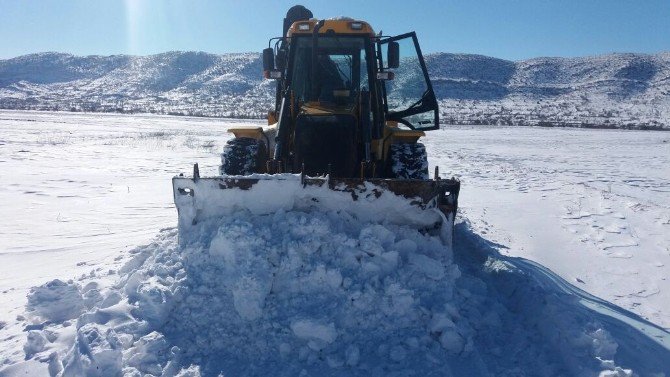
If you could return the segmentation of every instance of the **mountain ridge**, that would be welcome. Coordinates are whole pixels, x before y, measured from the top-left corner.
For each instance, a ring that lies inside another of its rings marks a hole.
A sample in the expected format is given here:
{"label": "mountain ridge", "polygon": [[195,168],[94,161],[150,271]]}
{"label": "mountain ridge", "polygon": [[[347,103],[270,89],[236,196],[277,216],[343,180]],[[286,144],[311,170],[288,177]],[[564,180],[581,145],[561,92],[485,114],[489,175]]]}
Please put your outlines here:
{"label": "mountain ridge", "polygon": [[[441,120],[446,123],[645,128],[670,128],[670,51],[655,54],[617,53],[584,57],[543,57],[514,61],[474,54],[450,53],[430,53],[425,59],[440,106]],[[56,52],[34,53],[0,61],[0,108],[13,109],[124,112],[132,112],[224,117],[263,117],[273,104],[274,82],[261,78],[261,59],[258,53],[213,54],[200,51],[173,51],[145,56],[123,55],[98,55],[80,56]]]}

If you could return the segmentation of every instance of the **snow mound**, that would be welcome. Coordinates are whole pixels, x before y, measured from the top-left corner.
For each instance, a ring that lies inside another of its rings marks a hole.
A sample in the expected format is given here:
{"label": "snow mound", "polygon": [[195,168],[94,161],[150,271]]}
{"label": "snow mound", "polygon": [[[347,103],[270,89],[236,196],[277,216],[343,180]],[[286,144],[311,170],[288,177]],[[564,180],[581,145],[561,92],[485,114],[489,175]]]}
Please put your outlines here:
{"label": "snow mound", "polygon": [[106,328],[92,323],[88,323],[80,327],[77,331],[77,335],[74,347],[75,351],[70,353],[67,358],[65,368],[63,372],[66,375],[77,376],[106,376],[118,374],[122,366],[122,344],[114,330],[110,328]]}
{"label": "snow mound", "polygon": [[76,318],[85,310],[84,298],[78,285],[72,281],[64,282],[60,280],[56,279],[41,286],[32,288],[28,295],[28,303],[27,310],[47,321],[60,322],[70,319]]}
{"label": "snow mound", "polygon": [[[412,229],[391,225],[365,224],[330,213],[306,213],[294,211],[265,216],[253,216],[243,212],[217,223],[204,224],[203,228],[213,229],[212,233],[199,233],[199,239],[181,249],[174,247],[163,250],[151,258],[162,263],[149,263],[130,277],[126,289],[129,299],[139,309],[136,314],[153,329],[158,329],[180,349],[182,362],[198,364],[211,371],[223,371],[235,375],[251,371],[255,374],[277,373],[277,366],[284,365],[281,375],[296,375],[304,369],[310,374],[347,365],[386,374],[389,366],[400,361],[412,360],[411,365],[424,364],[426,349],[436,335],[426,325],[432,315],[445,315],[443,306],[453,300],[454,280],[460,275],[449,250],[436,238],[426,236]],[[470,326],[464,318],[453,318],[452,329],[467,339]],[[423,257],[417,267],[417,254]],[[438,346],[433,352],[442,353]]]}
{"label": "snow mound", "polygon": [[[468,263],[465,270],[455,263],[452,251],[438,238],[409,227],[365,222],[333,212],[280,211],[270,215],[256,215],[240,210],[232,216],[197,224],[187,244],[179,244],[175,230],[164,230],[153,244],[136,249],[134,256],[119,272],[119,281],[113,288],[92,294],[96,284],[77,285],[55,281],[33,290],[30,306],[50,319],[71,317],[77,311],[85,311],[71,327],[30,331],[25,348],[27,358],[48,362],[53,375],[70,376],[126,375],[135,376],[265,375],[282,376],[308,375],[441,376],[476,375],[631,375],[632,370],[622,368],[617,358],[619,342],[593,318],[570,313],[574,304],[546,292],[507,262],[489,258],[477,272]],[[79,303],[72,312],[63,311],[63,302]],[[59,351],[52,343],[61,341],[70,347]],[[48,301],[54,303],[52,311],[36,304]]]}

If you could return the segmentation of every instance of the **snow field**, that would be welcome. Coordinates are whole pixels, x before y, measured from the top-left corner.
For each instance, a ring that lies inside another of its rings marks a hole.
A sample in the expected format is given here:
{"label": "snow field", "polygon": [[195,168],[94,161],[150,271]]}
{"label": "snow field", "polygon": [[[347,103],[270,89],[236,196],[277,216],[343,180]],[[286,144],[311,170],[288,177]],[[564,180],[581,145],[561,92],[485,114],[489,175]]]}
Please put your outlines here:
{"label": "snow field", "polygon": [[6,220],[0,228],[0,336],[0,365],[16,363],[25,357],[22,347],[25,340],[23,317],[29,288],[54,279],[69,280],[94,275],[103,287],[113,283],[118,269],[125,261],[127,250],[149,243],[160,229],[175,226],[175,214],[169,178],[194,161],[212,159],[212,167],[202,166],[203,174],[215,175],[217,170],[215,160],[226,137],[225,131],[229,124],[239,125],[241,121],[232,121],[224,124],[212,119],[193,119],[184,127],[185,118],[144,116],[121,117],[105,114],[75,114],[4,111],[0,113],[0,179],[6,184],[0,185],[0,217]]}
{"label": "snow field", "polygon": [[455,130],[440,130],[429,134],[424,141],[428,147],[430,164],[450,167],[444,175],[453,173],[463,181],[459,202],[462,217],[468,219],[475,232],[500,245],[500,253],[523,257],[539,263],[584,290],[642,316],[666,329],[670,328],[670,280],[667,275],[670,264],[670,227],[667,220],[670,212],[670,137],[664,132],[557,129],[505,127],[465,127]]}
{"label": "snow field", "polygon": [[[667,212],[667,167],[663,134],[574,130],[460,128],[433,132],[425,139],[432,168],[437,163],[444,174],[458,173],[463,180],[461,222],[456,229],[456,248],[453,254],[436,238],[424,235],[411,228],[347,217],[337,211],[311,212],[289,209],[270,216],[238,212],[195,228],[192,242],[180,248],[173,228],[176,217],[167,175],[189,170],[191,162],[199,162],[203,175],[215,175],[226,126],[215,121],[183,118],[5,112],[0,160],[11,184],[0,188],[0,215],[13,220],[0,230],[2,242],[0,285],[0,375],[217,375],[220,370],[232,375],[518,375],[670,375],[668,332],[609,302],[613,302],[663,325],[667,319]],[[658,294],[635,293],[655,284]],[[626,246],[624,236],[634,237],[638,246]],[[615,258],[614,252],[626,252],[631,258]],[[127,187],[108,186],[121,178]],[[144,245],[125,252],[127,245]],[[100,160],[113,163],[80,164]]]}

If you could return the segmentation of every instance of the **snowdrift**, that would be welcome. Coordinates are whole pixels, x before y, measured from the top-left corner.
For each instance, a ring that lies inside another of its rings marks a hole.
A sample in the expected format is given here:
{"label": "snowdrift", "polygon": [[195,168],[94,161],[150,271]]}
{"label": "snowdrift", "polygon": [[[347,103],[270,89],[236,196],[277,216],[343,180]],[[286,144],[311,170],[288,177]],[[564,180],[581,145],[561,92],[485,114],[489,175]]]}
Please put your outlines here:
{"label": "snowdrift", "polygon": [[[439,239],[404,226],[366,222],[331,211],[302,212],[295,209],[262,216],[239,210],[230,217],[198,223],[190,242],[180,247],[175,229],[164,230],[153,243],[133,250],[134,257],[119,271],[116,285],[102,289],[93,278],[79,282],[55,280],[30,291],[27,315],[32,321],[24,348],[29,364],[7,368],[1,375],[16,375],[28,366],[45,375],[80,376],[129,376],[268,375],[281,376],[312,375],[435,376],[628,375],[670,372],[662,362],[670,355],[667,348],[617,321],[587,309],[576,296],[566,294],[550,283],[532,278],[532,272],[499,257],[487,242],[470,233],[465,223],[457,228],[458,258]],[[620,345],[620,338],[633,344]]]}

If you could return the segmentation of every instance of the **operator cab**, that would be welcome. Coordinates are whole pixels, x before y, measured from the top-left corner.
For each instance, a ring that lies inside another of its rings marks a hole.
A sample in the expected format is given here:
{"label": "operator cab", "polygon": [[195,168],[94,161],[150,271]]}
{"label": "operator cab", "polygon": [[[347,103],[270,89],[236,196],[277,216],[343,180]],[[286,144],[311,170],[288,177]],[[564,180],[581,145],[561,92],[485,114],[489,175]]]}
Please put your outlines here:
{"label": "operator cab", "polygon": [[[369,91],[372,98],[380,98],[380,104],[372,104],[372,112],[387,113],[386,119],[397,122],[411,129],[430,130],[438,128],[439,121],[437,103],[415,32],[392,37],[377,36],[369,24],[349,18],[341,18],[318,21],[311,18],[292,22],[285,31],[285,37],[273,38],[276,47],[264,50],[264,68],[266,77],[278,79],[277,97],[280,104],[281,90],[293,90],[294,99],[302,104],[316,102],[322,105],[337,104],[351,107],[356,105],[362,91]],[[315,63],[317,72],[311,69]],[[316,54],[312,53],[316,44]]]}
{"label": "operator cab", "polygon": [[348,18],[317,20],[304,7],[293,7],[284,21],[284,36],[270,39],[276,43],[263,51],[264,77],[277,79],[275,108],[269,117],[269,123],[277,122],[277,133],[273,161],[284,161],[286,171],[301,171],[309,175],[329,174],[336,177],[379,176],[374,166],[383,167],[386,163],[389,144],[403,138],[399,129],[414,130],[403,142],[415,142],[423,133],[417,131],[437,129],[439,124],[437,103],[420,49],[414,32],[394,37],[376,35],[369,23]]}

